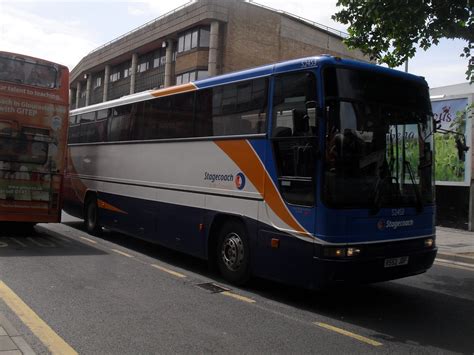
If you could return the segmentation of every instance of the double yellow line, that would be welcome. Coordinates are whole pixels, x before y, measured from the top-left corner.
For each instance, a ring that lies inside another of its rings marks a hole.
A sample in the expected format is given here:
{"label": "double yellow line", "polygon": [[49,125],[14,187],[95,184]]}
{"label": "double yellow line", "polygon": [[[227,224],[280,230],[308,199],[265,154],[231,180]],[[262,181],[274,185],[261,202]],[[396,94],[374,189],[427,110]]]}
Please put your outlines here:
{"label": "double yellow line", "polygon": [[25,303],[2,281],[0,281],[0,297],[8,306],[21,320],[39,339],[49,350],[53,354],[61,354],[68,355],[77,354],[77,352],[58,335],[53,330],[50,326],[46,323]]}

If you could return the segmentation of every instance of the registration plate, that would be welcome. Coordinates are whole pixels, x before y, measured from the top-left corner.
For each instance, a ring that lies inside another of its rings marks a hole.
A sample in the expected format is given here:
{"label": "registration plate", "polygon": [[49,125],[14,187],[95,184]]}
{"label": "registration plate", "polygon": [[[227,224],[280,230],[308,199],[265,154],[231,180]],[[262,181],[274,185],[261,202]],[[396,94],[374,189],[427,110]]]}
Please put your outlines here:
{"label": "registration plate", "polygon": [[399,266],[408,264],[409,257],[408,256],[404,256],[404,257],[391,258],[385,259],[384,263],[384,267],[386,268]]}

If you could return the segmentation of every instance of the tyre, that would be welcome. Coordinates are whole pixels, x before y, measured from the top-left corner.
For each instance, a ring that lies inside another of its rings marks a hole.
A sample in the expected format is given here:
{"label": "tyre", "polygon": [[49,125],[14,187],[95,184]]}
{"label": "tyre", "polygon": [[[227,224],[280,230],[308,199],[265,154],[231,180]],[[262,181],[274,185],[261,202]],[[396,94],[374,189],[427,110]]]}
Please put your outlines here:
{"label": "tyre", "polygon": [[87,197],[85,207],[84,224],[87,232],[92,235],[100,235],[102,229],[99,223],[97,200],[95,197]]}
{"label": "tyre", "polygon": [[248,240],[246,230],[242,223],[235,221],[227,221],[222,227],[219,233],[217,245],[217,253],[216,257],[219,270],[222,276],[228,281],[234,284],[239,285],[244,284],[250,278],[250,253]]}

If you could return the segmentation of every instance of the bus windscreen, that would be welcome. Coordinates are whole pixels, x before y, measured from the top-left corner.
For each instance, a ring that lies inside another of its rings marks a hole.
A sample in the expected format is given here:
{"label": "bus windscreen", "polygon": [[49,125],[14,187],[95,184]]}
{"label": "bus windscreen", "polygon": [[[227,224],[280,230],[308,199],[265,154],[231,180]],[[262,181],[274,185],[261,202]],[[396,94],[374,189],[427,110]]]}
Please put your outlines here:
{"label": "bus windscreen", "polygon": [[0,81],[4,81],[13,83],[29,85],[44,88],[57,88],[59,82],[58,73],[58,69],[51,65],[46,65],[33,62],[20,58],[12,58],[0,57]]}

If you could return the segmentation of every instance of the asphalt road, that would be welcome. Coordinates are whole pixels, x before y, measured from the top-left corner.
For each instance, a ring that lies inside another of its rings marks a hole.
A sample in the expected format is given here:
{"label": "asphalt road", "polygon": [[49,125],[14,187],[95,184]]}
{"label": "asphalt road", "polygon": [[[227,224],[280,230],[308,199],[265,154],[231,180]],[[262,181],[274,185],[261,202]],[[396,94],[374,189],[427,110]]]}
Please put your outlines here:
{"label": "asphalt road", "polygon": [[[234,288],[208,270],[206,262],[115,233],[107,233],[100,238],[90,236],[81,230],[81,223],[70,220],[64,225],[50,225],[46,234],[44,225],[39,227],[36,234],[18,235],[0,231],[0,279],[58,335],[77,352],[86,354],[109,353],[327,353],[474,353],[474,268],[437,263],[427,274],[401,280],[373,285],[313,292],[256,279],[244,288]],[[6,303],[0,300],[0,309],[20,332],[37,353],[48,353],[43,339],[39,339]],[[228,290],[223,292],[208,284],[218,285]]]}

